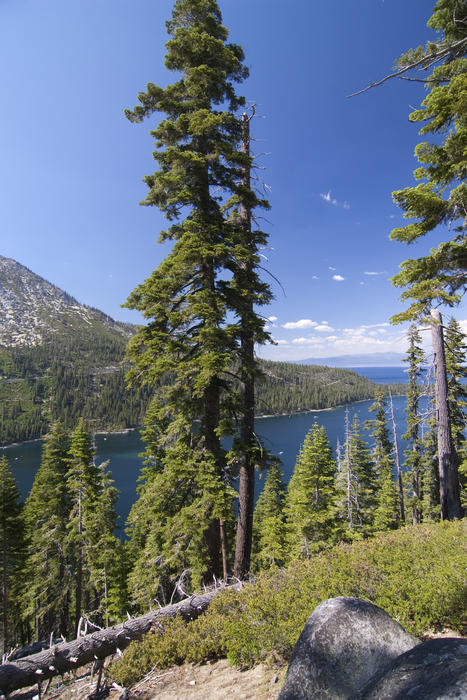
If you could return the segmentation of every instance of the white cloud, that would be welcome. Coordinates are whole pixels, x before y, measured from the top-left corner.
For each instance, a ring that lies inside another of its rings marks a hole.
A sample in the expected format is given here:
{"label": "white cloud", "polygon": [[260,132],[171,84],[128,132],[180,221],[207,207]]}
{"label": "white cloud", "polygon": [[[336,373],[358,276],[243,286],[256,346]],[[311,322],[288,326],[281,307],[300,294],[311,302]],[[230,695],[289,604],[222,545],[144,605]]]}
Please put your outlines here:
{"label": "white cloud", "polygon": [[331,197],[331,193],[329,190],[328,193],[324,194],[325,193],[320,193],[320,197],[325,201],[334,205],[335,207],[337,204],[337,200]]}
{"label": "white cloud", "polygon": [[322,344],[325,340],[323,338],[311,337],[305,338],[307,337],[300,337],[298,338],[294,338],[292,341],[293,344],[298,345],[310,345],[310,346],[318,344]]}
{"label": "white cloud", "polygon": [[277,321],[279,319],[275,316],[270,316],[269,318],[268,316],[268,321],[272,322],[273,323]]}
{"label": "white cloud", "polygon": [[380,275],[387,274],[386,272],[382,271],[366,271],[365,270],[364,275],[371,276],[376,276]]}
{"label": "white cloud", "polygon": [[302,319],[296,322],[288,322],[282,325],[283,328],[289,330],[309,328],[312,328],[318,325],[317,323],[309,319]]}
{"label": "white cloud", "polygon": [[331,266],[329,266],[328,269],[332,271],[336,271],[336,268]]}
{"label": "white cloud", "polygon": [[330,189],[327,193],[320,193],[320,197],[326,202],[335,206],[341,207],[345,209],[345,210],[349,210],[350,208],[350,204],[346,201],[342,202],[344,203],[339,202],[336,198],[332,197]]}
{"label": "white cloud", "polygon": [[334,328],[333,328],[327,324],[321,324],[323,325],[319,325],[314,328],[315,331],[324,332],[330,332],[334,331]]}
{"label": "white cloud", "polygon": [[458,322],[463,333],[467,335],[467,320],[460,320]]}
{"label": "white cloud", "polygon": [[340,282],[345,280],[345,278],[338,274],[334,275],[333,275],[332,279],[335,281],[336,281]]}
{"label": "white cloud", "polygon": [[318,276],[314,275],[312,277],[313,280],[318,280],[319,278]]}

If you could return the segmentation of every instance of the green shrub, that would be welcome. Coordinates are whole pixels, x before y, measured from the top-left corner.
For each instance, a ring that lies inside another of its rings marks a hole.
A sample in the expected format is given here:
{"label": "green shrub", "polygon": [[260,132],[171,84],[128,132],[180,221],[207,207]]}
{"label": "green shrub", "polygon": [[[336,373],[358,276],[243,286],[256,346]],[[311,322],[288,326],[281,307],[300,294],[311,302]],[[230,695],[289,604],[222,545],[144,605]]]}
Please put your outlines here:
{"label": "green shrub", "polygon": [[417,635],[431,628],[447,626],[461,631],[467,596],[465,582],[466,553],[465,546],[465,520],[410,527],[387,533],[382,533],[370,540],[340,545],[309,560],[296,562],[286,570],[274,569],[259,575],[255,583],[247,586],[240,592],[225,591],[215,598],[204,615],[187,625],[179,617],[166,622],[139,642],[132,643],[121,660],[112,665],[111,672],[117,682],[128,685],[136,681],[155,666],[162,668],[184,661],[197,662],[223,657],[240,666],[252,666],[260,662],[287,661],[306,620],[318,603],[328,598],[344,595],[364,598],[383,608],[410,633]]}

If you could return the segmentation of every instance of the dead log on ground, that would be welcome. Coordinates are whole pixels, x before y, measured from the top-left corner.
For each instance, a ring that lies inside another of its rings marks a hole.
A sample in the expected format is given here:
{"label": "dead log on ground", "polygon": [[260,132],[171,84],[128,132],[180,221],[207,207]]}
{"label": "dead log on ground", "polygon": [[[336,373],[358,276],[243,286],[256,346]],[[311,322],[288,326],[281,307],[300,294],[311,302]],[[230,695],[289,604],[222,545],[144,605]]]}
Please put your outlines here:
{"label": "dead log on ground", "polygon": [[127,647],[131,641],[142,637],[162,617],[173,617],[178,613],[187,621],[193,620],[206,610],[213,598],[222,590],[229,588],[238,590],[238,585],[221,588],[214,589],[204,594],[192,596],[184,601],[158,609],[140,617],[129,620],[109,628],[86,635],[68,643],[57,644],[42,652],[0,665],[0,691],[5,695],[16,689],[33,685],[56,675],[60,675],[97,660],[106,658]]}

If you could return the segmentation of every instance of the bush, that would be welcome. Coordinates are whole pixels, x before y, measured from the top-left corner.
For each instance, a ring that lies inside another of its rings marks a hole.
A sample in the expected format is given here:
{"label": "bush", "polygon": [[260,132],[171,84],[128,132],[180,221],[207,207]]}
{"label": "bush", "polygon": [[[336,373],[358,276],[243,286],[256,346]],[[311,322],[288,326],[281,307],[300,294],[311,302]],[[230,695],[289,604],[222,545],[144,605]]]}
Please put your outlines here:
{"label": "bush", "polygon": [[461,631],[467,599],[465,581],[465,520],[410,527],[379,535],[370,540],[340,545],[307,561],[296,562],[286,570],[274,569],[259,575],[255,583],[247,586],[241,592],[225,591],[215,598],[205,614],[187,625],[179,617],[166,622],[139,642],[132,643],[121,660],[112,665],[111,673],[118,682],[126,686],[138,680],[155,666],[162,668],[185,661],[200,662],[215,658],[227,657],[232,663],[242,666],[252,666],[260,662],[287,661],[306,620],[318,603],[326,599],[342,595],[358,597],[371,601],[385,610],[411,634],[421,634],[428,629],[447,626]]}

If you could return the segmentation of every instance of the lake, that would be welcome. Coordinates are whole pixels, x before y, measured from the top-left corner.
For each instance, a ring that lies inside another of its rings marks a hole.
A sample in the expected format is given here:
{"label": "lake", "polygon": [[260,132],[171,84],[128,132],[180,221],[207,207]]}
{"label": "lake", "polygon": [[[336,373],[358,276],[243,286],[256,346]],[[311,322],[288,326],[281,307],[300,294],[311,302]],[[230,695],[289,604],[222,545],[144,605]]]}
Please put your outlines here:
{"label": "lake", "polygon": [[[265,446],[275,455],[280,457],[283,463],[284,478],[287,483],[292,474],[298,452],[306,434],[315,421],[325,427],[332,447],[335,453],[338,439],[342,444],[344,440],[345,426],[345,406],[332,409],[301,414],[256,419],[256,431]],[[142,464],[140,454],[144,448],[137,430],[125,433],[116,433],[96,436],[97,462],[110,460],[110,469],[120,494],[117,506],[122,528],[132,504],[136,498],[136,483]],[[37,440],[5,448],[3,452],[7,457],[23,499],[27,496],[32,485],[35,474],[40,463],[41,441]],[[407,378],[403,368],[354,368],[358,373],[380,383],[400,382]],[[393,400],[396,423],[399,436],[406,431],[405,411],[406,397],[396,396]],[[349,405],[349,418],[351,423],[356,412],[361,423],[373,416],[368,412],[373,401],[361,401]],[[258,473],[256,478],[257,482],[256,495],[260,492],[265,477]],[[405,442],[399,437],[399,448],[401,460]]]}

